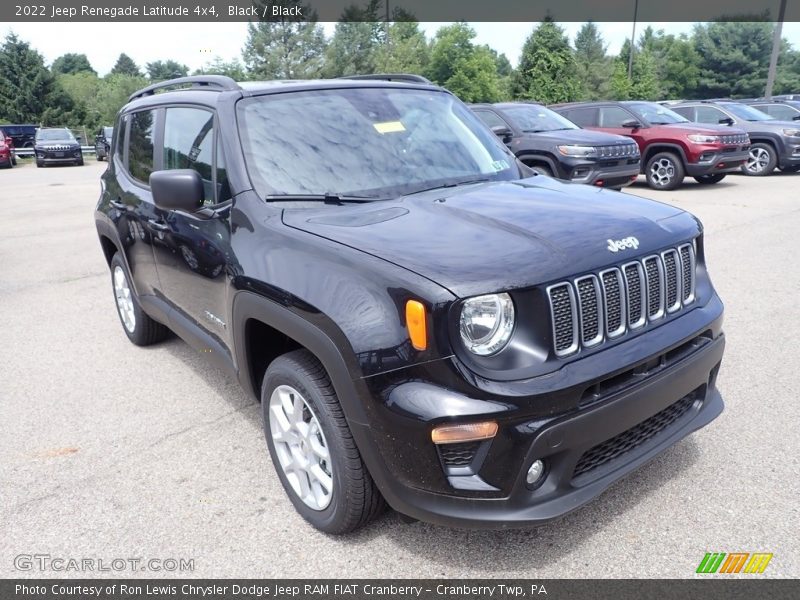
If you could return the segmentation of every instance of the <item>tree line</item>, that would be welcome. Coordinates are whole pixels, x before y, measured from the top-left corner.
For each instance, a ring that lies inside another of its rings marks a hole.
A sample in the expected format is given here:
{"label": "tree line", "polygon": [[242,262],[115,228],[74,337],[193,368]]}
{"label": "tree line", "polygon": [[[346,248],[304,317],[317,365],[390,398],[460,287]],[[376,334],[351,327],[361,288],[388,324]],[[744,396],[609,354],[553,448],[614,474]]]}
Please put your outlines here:
{"label": "tree line", "polygon": [[[763,94],[772,44],[773,24],[765,22],[718,22],[695,25],[691,34],[672,35],[647,27],[633,44],[627,38],[618,55],[612,55],[596,24],[584,23],[571,44],[562,27],[548,19],[536,25],[524,43],[516,69],[505,55],[475,41],[476,31],[465,21],[440,27],[430,41],[412,16],[396,10],[390,22],[380,21],[380,0],[370,0],[366,6],[348,8],[329,39],[315,19],[250,22],[240,58],[229,62],[216,57],[193,74],[225,74],[237,80],[309,79],[357,74],[402,72],[420,74],[452,91],[466,102],[491,102],[509,100],[533,100],[545,103],[601,99],[662,99],[759,96]],[[108,74],[100,78],[84,54],[69,53],[59,57],[48,67],[40,53],[11,32],[0,48],[0,122],[26,123],[93,128],[113,123],[115,114],[133,92],[151,83],[189,74],[188,67],[173,60],[159,60],[140,66],[124,52]],[[783,39],[774,90],[778,93],[800,92],[800,52]],[[629,52],[633,51],[632,74],[628,75]]]}

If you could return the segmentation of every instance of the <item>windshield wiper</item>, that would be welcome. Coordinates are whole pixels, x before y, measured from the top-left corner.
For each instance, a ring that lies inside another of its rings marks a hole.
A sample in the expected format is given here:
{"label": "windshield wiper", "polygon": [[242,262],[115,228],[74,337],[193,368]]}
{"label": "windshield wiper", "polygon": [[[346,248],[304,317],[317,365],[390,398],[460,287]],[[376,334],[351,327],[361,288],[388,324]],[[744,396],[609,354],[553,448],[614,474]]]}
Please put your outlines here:
{"label": "windshield wiper", "polygon": [[444,184],[431,187],[404,194],[406,196],[412,195],[435,190],[439,189],[454,188],[459,186],[466,185],[481,183],[490,181],[490,178],[480,178],[476,179]]}
{"label": "windshield wiper", "polygon": [[324,194],[283,194],[269,195],[265,196],[265,200],[269,202],[311,201],[317,201],[329,204],[362,203],[380,199],[376,196],[345,195],[330,193]]}

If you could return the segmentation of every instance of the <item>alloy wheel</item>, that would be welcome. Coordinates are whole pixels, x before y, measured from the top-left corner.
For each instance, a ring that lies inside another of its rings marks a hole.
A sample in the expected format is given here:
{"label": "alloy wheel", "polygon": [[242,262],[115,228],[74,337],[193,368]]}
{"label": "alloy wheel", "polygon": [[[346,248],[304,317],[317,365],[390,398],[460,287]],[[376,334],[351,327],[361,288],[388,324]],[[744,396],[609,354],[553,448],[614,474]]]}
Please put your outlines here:
{"label": "alloy wheel", "polygon": [[667,158],[661,158],[650,165],[650,174],[652,182],[659,187],[664,187],[670,184],[675,176],[675,166],[672,161]]}
{"label": "alloy wheel", "polygon": [[269,422],[270,432],[280,467],[293,490],[302,501],[311,509],[321,511],[329,506],[333,493],[332,463],[326,439],[315,414],[303,396],[293,387],[286,385],[279,385],[272,393],[269,403]]}
{"label": "alloy wheel", "polygon": [[751,148],[749,152],[749,157],[746,164],[746,169],[752,173],[760,173],[765,170],[770,161],[770,154],[763,148],[758,147],[754,148]]}
{"label": "alloy wheel", "polygon": [[131,291],[124,272],[121,267],[116,266],[114,270],[113,281],[117,308],[123,323],[128,332],[133,333],[136,326],[136,319]]}

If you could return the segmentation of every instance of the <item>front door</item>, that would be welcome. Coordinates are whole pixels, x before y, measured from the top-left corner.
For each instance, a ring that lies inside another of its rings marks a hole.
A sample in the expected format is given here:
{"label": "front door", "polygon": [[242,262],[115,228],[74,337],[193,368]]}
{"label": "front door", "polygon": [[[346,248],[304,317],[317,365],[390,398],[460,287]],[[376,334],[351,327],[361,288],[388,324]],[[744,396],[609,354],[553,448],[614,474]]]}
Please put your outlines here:
{"label": "front door", "polygon": [[193,169],[199,173],[204,183],[205,209],[197,214],[157,209],[159,238],[153,246],[163,296],[174,309],[176,319],[181,319],[206,333],[224,348],[230,358],[232,334],[227,313],[229,286],[228,266],[230,255],[230,195],[223,158],[217,146],[214,113],[204,108],[185,106],[165,108],[163,137],[162,169]]}

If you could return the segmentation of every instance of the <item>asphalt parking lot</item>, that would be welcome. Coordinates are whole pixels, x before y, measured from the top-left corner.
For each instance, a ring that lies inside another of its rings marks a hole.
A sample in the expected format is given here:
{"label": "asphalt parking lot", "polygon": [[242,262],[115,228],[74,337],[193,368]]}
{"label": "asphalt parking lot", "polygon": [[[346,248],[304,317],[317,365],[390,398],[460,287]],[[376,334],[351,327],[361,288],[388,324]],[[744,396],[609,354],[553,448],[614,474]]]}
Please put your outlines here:
{"label": "asphalt parking lot", "polygon": [[[23,553],[69,558],[194,558],[194,571],[167,575],[213,577],[691,577],[706,552],[770,552],[775,555],[763,576],[800,576],[800,434],[800,360],[796,341],[800,338],[800,263],[797,240],[800,233],[800,174],[753,178],[730,176],[715,186],[699,186],[692,180],[675,192],[652,192],[641,182],[626,190],[689,209],[704,221],[709,270],[726,306],[727,351],[718,383],[727,405],[721,417],[612,488],[588,506],[551,525],[536,530],[485,532],[455,530],[418,523],[406,524],[392,511],[355,535],[334,539],[312,529],[296,514],[274,475],[262,434],[259,408],[230,380],[177,338],[143,350],[125,338],[115,311],[108,271],[95,233],[92,216],[104,164],[88,158],[86,166],[42,169],[26,166],[0,172],[0,337],[0,577],[96,576],[104,573],[17,571],[14,558]],[[105,575],[157,577],[165,573],[125,570]]]}

